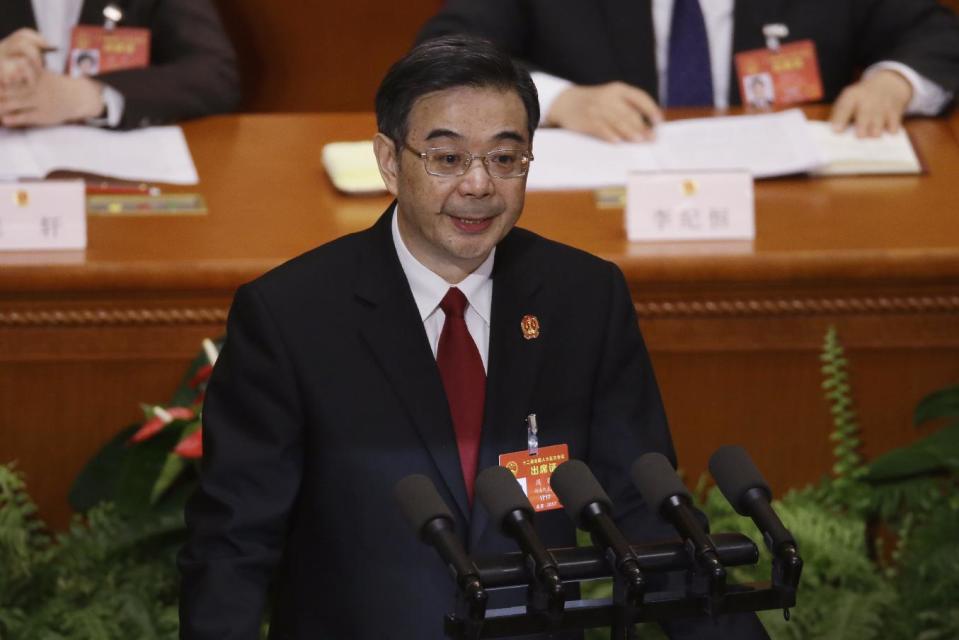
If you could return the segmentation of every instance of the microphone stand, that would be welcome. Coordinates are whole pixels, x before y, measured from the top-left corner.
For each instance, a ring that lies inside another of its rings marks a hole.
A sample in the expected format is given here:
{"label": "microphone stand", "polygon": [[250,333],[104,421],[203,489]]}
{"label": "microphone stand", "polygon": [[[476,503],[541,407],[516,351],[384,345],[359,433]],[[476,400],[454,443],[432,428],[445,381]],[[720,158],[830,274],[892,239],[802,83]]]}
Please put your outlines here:
{"label": "microphone stand", "polygon": [[[567,582],[614,577],[620,584],[612,599],[567,601],[558,616],[545,616],[535,607],[523,606],[495,609],[485,609],[481,620],[478,607],[468,608],[469,596],[458,588],[456,613],[447,615],[444,621],[444,633],[449,638],[475,640],[554,631],[611,627],[611,638],[634,638],[633,624],[645,621],[659,621],[718,614],[788,608],[795,605],[801,561],[795,549],[785,549],[774,557],[772,581],[747,584],[726,584],[722,598],[717,599],[710,594],[710,589],[689,588],[679,591],[644,592],[637,601],[635,592],[630,592],[622,577],[618,578],[601,549],[581,547],[550,549],[563,582]],[[513,587],[528,587],[535,580],[523,554],[515,552],[494,557],[474,560],[479,572],[479,582],[483,590]],[[693,573],[698,572],[697,563],[681,540],[631,546],[642,572],[648,574],[682,570]],[[754,565],[759,559],[758,547],[747,537],[741,534],[721,533],[712,535],[717,558],[723,567]]]}

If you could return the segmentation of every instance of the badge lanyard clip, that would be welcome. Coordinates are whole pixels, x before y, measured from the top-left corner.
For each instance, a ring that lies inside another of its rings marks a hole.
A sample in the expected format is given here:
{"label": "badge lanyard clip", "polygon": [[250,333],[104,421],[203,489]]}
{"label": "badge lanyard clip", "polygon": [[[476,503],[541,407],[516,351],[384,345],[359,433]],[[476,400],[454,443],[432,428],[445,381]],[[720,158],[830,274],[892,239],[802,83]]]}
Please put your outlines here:
{"label": "badge lanyard clip", "polygon": [[537,417],[535,413],[531,413],[526,417],[527,429],[527,436],[528,452],[530,457],[538,455],[538,428]]}
{"label": "badge lanyard clip", "polygon": [[104,17],[104,28],[110,30],[114,29],[123,17],[123,11],[116,3],[110,3],[105,6],[102,13]]}
{"label": "badge lanyard clip", "polygon": [[774,52],[778,51],[780,47],[780,40],[786,38],[789,34],[789,30],[786,24],[780,23],[774,23],[772,24],[767,24],[762,27],[762,32],[766,40],[766,47]]}

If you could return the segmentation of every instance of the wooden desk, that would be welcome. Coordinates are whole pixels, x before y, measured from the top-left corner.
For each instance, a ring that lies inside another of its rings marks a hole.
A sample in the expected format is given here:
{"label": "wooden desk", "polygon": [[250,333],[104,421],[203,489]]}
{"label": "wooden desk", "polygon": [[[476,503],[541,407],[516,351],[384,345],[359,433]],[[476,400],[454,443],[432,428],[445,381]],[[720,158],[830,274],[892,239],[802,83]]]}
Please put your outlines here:
{"label": "wooden desk", "polygon": [[[658,375],[683,466],[694,481],[715,447],[732,441],[748,445],[776,491],[817,479],[830,467],[829,416],[821,397],[818,354],[826,326],[836,324],[850,352],[852,378],[869,456],[916,437],[909,414],[924,393],[959,379],[959,219],[955,184],[959,169],[959,147],[947,120],[916,120],[907,126],[930,173],[921,176],[774,180],[757,183],[757,240],[750,244],[631,244],[625,240],[621,210],[596,210],[591,193],[531,193],[520,225],[616,261],[627,275]],[[370,137],[374,122],[369,114],[231,116],[190,123],[185,127],[211,211],[205,217],[91,218],[88,250],[80,256],[0,254],[0,460],[18,458],[45,516],[58,525],[66,520],[65,490],[83,463],[104,440],[138,417],[138,402],[165,401],[203,337],[220,335],[234,287],[314,245],[370,225],[389,203],[386,197],[348,198],[334,192],[320,165],[320,147],[329,140]]]}

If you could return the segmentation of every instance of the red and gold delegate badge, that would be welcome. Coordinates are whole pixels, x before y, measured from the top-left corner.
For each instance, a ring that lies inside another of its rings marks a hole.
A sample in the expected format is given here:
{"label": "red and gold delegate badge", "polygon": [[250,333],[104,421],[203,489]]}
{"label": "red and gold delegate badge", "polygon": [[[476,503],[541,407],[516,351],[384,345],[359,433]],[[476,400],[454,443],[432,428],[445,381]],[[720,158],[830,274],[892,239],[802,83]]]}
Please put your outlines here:
{"label": "red and gold delegate badge", "polygon": [[82,25],[74,28],[72,33],[67,73],[71,76],[93,76],[119,70],[145,67],[149,65],[150,57],[150,33],[149,29],[128,27],[108,29],[101,27]]}
{"label": "red and gold delegate badge", "polygon": [[763,48],[735,54],[735,63],[743,104],[759,108],[816,101],[822,98],[823,91],[815,43],[808,39],[781,45],[778,49]]}
{"label": "red and gold delegate badge", "polygon": [[563,508],[548,482],[556,467],[569,459],[567,444],[561,444],[539,448],[536,455],[531,456],[527,450],[499,455],[499,465],[505,467],[512,472],[528,497],[531,504],[537,512]]}

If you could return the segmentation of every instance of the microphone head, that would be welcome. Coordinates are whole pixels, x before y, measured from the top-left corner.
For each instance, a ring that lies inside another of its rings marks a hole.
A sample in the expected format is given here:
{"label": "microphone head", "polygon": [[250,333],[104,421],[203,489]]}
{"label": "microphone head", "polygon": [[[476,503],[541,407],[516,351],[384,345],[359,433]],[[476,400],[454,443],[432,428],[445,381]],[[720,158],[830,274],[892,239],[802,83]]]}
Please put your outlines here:
{"label": "microphone head", "polygon": [[534,510],[515,477],[508,469],[500,466],[493,466],[485,469],[477,477],[475,483],[475,493],[489,513],[491,520],[496,523],[501,530],[506,516],[519,509],[532,517]]}
{"label": "microphone head", "polygon": [[736,445],[727,445],[717,450],[710,458],[709,467],[711,473],[722,493],[739,515],[748,516],[749,514],[743,499],[749,490],[758,488],[763,491],[770,501],[772,497],[772,492],[758,469],[744,448]]}
{"label": "microphone head", "polygon": [[669,498],[677,495],[682,496],[691,501],[691,495],[676,473],[668,459],[659,452],[651,452],[643,455],[634,462],[631,471],[631,476],[634,484],[651,510],[659,513]]}
{"label": "microphone head", "polygon": [[412,474],[401,479],[394,487],[394,495],[406,519],[415,533],[422,541],[425,524],[437,518],[444,518],[449,520],[452,529],[454,519],[448,507],[438,493],[432,481],[424,475],[418,474]]}
{"label": "microphone head", "polygon": [[550,484],[569,516],[580,529],[586,530],[583,521],[583,514],[586,507],[593,503],[601,503],[607,510],[612,511],[612,502],[586,464],[579,460],[571,459],[556,467],[550,479]]}

